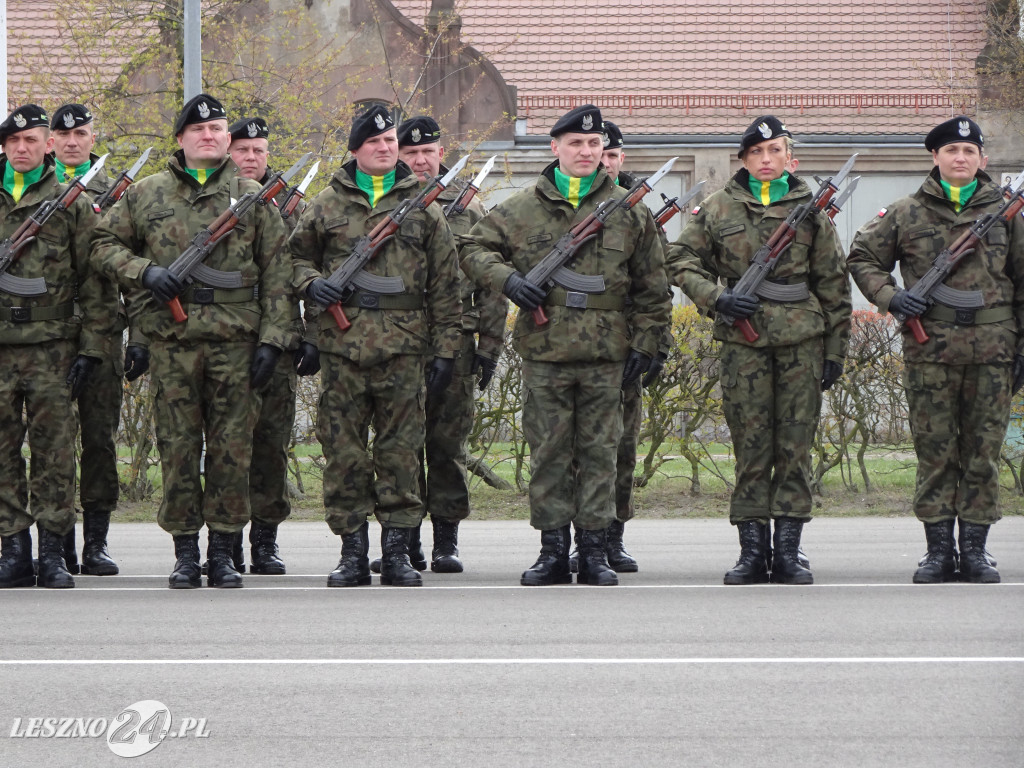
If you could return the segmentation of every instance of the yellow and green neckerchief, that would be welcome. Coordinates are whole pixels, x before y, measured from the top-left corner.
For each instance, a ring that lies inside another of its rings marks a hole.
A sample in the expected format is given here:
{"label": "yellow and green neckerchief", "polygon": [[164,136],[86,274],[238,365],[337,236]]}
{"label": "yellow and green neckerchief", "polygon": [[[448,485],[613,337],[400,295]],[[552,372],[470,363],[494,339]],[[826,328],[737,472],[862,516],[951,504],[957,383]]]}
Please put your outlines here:
{"label": "yellow and green neckerchief", "polygon": [[191,176],[198,181],[201,185],[205,185],[206,182],[214,176],[221,166],[215,168],[205,169],[196,169],[185,167],[184,170]]}
{"label": "yellow and green neckerchief", "polygon": [[789,182],[790,176],[788,172],[784,172],[780,178],[763,182],[750,175],[748,179],[749,188],[753,196],[765,206],[769,205],[779,200],[789,192]]}
{"label": "yellow and green neckerchief", "polygon": [[33,170],[23,174],[14,170],[9,162],[5,164],[3,183],[4,189],[10,193],[16,203],[19,202],[26,189],[40,179],[45,169],[45,164],[42,164]]}
{"label": "yellow and green neckerchief", "polygon": [[962,187],[955,187],[940,179],[940,183],[947,198],[954,204],[956,213],[959,213],[964,205],[966,205],[976,190],[978,182],[976,178],[968,184]]}
{"label": "yellow and green neckerchief", "polygon": [[579,178],[565,175],[557,165],[554,170],[554,175],[556,186],[559,191],[574,208],[578,208],[581,200],[588,194],[597,176],[598,170],[586,177]]}
{"label": "yellow and green neckerchief", "polygon": [[61,183],[83,176],[90,170],[92,162],[91,159],[77,166],[73,167],[67,166],[55,157],[55,170],[58,181]]}
{"label": "yellow and green neckerchief", "polygon": [[396,178],[396,173],[394,169],[384,176],[372,176],[363,172],[357,168],[355,174],[355,181],[360,190],[366,194],[371,205],[371,208],[376,206],[377,202],[393,188]]}

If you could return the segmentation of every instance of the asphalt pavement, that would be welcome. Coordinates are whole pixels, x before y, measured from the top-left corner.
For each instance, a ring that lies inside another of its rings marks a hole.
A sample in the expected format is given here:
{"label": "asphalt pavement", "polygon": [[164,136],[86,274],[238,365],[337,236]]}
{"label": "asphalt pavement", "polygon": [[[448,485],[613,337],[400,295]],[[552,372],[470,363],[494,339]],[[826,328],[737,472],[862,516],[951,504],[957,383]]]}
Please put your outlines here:
{"label": "asphalt pavement", "polygon": [[[165,583],[174,560],[170,537],[151,524],[114,524],[109,541],[122,576],[77,578],[76,590],[21,589],[0,591],[0,766],[212,765],[635,766],[884,766],[1024,766],[1024,517],[1006,518],[993,528],[989,543],[1004,581],[998,585],[911,585],[911,575],[925,547],[922,527],[912,518],[818,519],[804,529],[816,585],[724,587],[721,578],[739,552],[735,531],[724,519],[635,520],[626,526],[626,545],[640,562],[639,574],[622,574],[619,587],[519,587],[519,574],[536,559],[540,536],[524,522],[467,522],[460,528],[464,575],[425,574],[423,588],[368,587],[328,590],[325,576],[336,564],[340,541],[321,523],[286,523],[278,536],[290,574],[278,577],[247,575],[242,590],[168,590]],[[371,557],[377,548],[378,529],[372,527]]]}

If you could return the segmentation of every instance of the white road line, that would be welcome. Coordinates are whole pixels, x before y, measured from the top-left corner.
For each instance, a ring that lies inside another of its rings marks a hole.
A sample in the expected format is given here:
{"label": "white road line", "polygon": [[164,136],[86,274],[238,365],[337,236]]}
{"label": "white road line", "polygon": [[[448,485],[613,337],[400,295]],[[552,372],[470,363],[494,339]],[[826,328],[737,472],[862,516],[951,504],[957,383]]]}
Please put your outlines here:
{"label": "white road line", "polygon": [[159,666],[182,665],[190,666],[225,665],[383,666],[496,665],[524,666],[531,665],[600,665],[609,666],[632,665],[700,665],[723,664],[730,665],[805,664],[1015,664],[1024,663],[1024,657],[728,657],[682,657],[677,658],[503,658],[367,659],[56,659],[0,660],[0,666],[87,666],[104,665]]}
{"label": "white road line", "polygon": [[[764,590],[808,589],[812,590],[833,589],[874,589],[903,588],[922,592],[958,588],[983,590],[1024,586],[1024,582],[1004,582],[997,584],[978,585],[954,582],[938,585],[917,585],[907,582],[891,583],[861,583],[819,584],[800,586],[769,584],[744,585],[702,584],[620,584],[613,590],[594,588],[610,594],[623,590],[702,590],[706,589],[734,591],[747,589]],[[581,585],[575,584],[540,587],[525,587],[517,584],[473,585],[426,585],[416,588],[339,588],[331,589],[322,584],[306,586],[255,586],[255,580],[247,580],[241,592],[266,591],[327,591],[347,594],[386,593],[407,594],[410,590],[421,591],[523,590],[537,593],[552,590],[565,590],[580,591]],[[107,586],[93,586],[91,582],[82,581],[75,589],[67,590],[9,589],[3,592],[5,598],[17,595],[30,595],[37,598],[42,594],[55,594],[70,595],[86,593],[93,594],[103,592],[187,592],[191,590],[170,590],[166,585],[149,587]],[[159,579],[164,582],[167,576],[131,576],[124,579]],[[320,576],[305,577],[321,580]],[[110,577],[90,577],[98,579]],[[221,591],[234,592],[230,589]]]}

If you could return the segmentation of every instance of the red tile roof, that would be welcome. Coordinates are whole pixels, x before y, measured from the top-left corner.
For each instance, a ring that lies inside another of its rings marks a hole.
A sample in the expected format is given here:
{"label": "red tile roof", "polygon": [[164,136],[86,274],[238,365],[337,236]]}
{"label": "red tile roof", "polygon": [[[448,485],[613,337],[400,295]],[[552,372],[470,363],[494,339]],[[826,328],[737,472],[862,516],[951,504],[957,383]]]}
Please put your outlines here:
{"label": "red tile roof", "polygon": [[[985,0],[917,0],[828,3],[815,0],[619,0],[612,2],[572,0],[461,0],[455,4],[463,20],[463,40],[487,55],[518,93],[520,117],[528,117],[528,133],[544,133],[557,116],[578,103],[595,102],[630,133],[734,134],[763,112],[776,112],[802,133],[875,134],[924,133],[939,120],[962,111],[974,114],[976,95],[974,60],[985,43]],[[430,0],[391,0],[396,7],[416,24],[422,24]]]}

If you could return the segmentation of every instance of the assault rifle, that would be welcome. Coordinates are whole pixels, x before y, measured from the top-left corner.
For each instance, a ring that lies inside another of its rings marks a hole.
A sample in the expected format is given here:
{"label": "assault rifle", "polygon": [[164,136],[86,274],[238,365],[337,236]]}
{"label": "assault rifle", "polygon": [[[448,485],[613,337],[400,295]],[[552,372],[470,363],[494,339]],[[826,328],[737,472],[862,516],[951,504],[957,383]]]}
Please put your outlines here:
{"label": "assault rifle", "polygon": [[[974,252],[978,243],[999,220],[1009,222],[1024,209],[1024,171],[1009,184],[1003,188],[1004,201],[996,212],[984,214],[962,235],[951,245],[937,255],[927,273],[908,290],[910,294],[930,304],[937,302],[955,309],[976,310],[984,307],[984,298],[981,291],[966,291],[950,288],[943,283],[963,259]],[[909,317],[903,313],[893,312],[894,317],[909,327],[915,340],[920,344],[926,343],[930,338],[925,332],[919,316]]]}
{"label": "assault rifle", "polygon": [[[750,265],[732,289],[734,294],[752,297],[758,296],[773,301],[799,301],[807,298],[809,294],[806,285],[779,285],[765,281],[776,265],[780,256],[792,245],[799,225],[815,211],[824,211],[852,168],[857,156],[855,152],[835,176],[824,179],[810,202],[798,205],[755,254]],[[748,318],[737,318],[720,312],[717,317],[718,322],[738,327],[748,342],[755,342],[759,337]]]}
{"label": "assault rifle", "polygon": [[85,189],[87,185],[103,166],[109,154],[103,154],[83,177],[74,179],[57,198],[45,202],[19,226],[17,230],[0,244],[0,290],[14,295],[26,297],[43,295],[48,291],[44,278],[20,278],[7,273],[8,268],[27,246],[36,239],[37,234],[47,221],[56,211],[68,209]]}
{"label": "assault rifle", "polygon": [[[404,200],[369,232],[358,240],[350,256],[325,281],[348,295],[358,288],[373,294],[389,295],[403,293],[406,285],[400,276],[380,276],[365,272],[363,268],[383,245],[394,237],[404,220],[414,211],[426,209],[463,169],[468,161],[468,155],[462,158],[447,174],[437,176],[423,188],[416,197]],[[338,302],[327,307],[327,311],[331,314],[340,330],[345,331],[351,326],[343,310],[342,305]]]}
{"label": "assault rifle", "polygon": [[320,161],[318,160],[310,169],[300,184],[294,187],[289,190],[281,207],[281,217],[286,220],[293,214],[295,209],[304,196],[305,191],[318,172]]}
{"label": "assault rifle", "polygon": [[474,179],[467,183],[456,198],[443,208],[443,212],[446,219],[451,219],[453,216],[462,214],[466,209],[479,190],[483,182],[492,169],[496,159],[496,155],[491,157],[480,172]]}
{"label": "assault rifle", "polygon": [[[596,294],[606,290],[602,275],[582,275],[568,269],[565,264],[569,262],[583,245],[595,238],[610,216],[618,209],[629,210],[645,196],[662,177],[668,173],[678,157],[673,157],[651,176],[637,181],[622,198],[605,200],[594,211],[563,235],[548,254],[525,275],[527,281],[548,291],[557,284],[573,294]],[[534,322],[539,326],[547,325],[548,319],[541,306],[532,310]]]}
{"label": "assault rifle", "polygon": [[662,198],[664,202],[663,207],[653,214],[655,222],[663,229],[665,225],[670,220],[677,214],[683,212],[684,207],[687,207],[689,202],[697,196],[707,181],[701,181],[686,194],[680,202],[680,197],[670,198],[662,192]]}
{"label": "assault rifle", "polygon": [[120,199],[129,186],[133,183],[136,176],[148,160],[152,147],[149,147],[129,169],[119,174],[110,187],[95,200],[94,205],[101,211],[105,211]]}
{"label": "assault rifle", "polygon": [[826,211],[829,218],[833,221],[841,210],[846,201],[851,197],[857,186],[861,177],[858,176],[851,179],[841,193],[830,201]]}
{"label": "assault rifle", "polygon": [[[235,271],[222,271],[206,266],[203,262],[217,244],[231,233],[245,214],[256,204],[266,205],[287,186],[288,180],[311,159],[313,153],[307,153],[285,173],[275,173],[259,191],[246,193],[233,203],[211,224],[194,236],[189,246],[167,269],[182,282],[189,283],[196,279],[214,288],[230,289],[243,287],[241,272]],[[184,322],[187,317],[177,296],[167,303],[176,322]]]}

